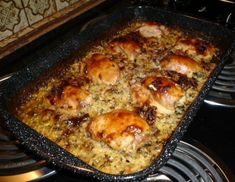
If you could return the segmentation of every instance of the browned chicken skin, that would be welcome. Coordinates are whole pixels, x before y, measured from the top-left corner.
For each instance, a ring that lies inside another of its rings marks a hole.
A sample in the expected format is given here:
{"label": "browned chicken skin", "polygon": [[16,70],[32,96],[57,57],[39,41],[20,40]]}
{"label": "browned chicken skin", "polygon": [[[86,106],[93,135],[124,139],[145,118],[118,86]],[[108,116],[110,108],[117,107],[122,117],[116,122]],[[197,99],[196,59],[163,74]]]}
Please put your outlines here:
{"label": "browned chicken skin", "polygon": [[118,79],[120,75],[120,71],[118,66],[117,63],[108,58],[101,54],[95,54],[88,60],[87,61],[87,67],[88,77],[93,81],[99,83],[112,84],[110,85],[115,84]]}
{"label": "browned chicken skin", "polygon": [[149,90],[150,90],[152,97],[153,95],[153,100],[159,103],[168,109],[173,109],[174,107],[175,102],[179,100],[184,94],[184,92],[179,85],[178,85],[166,77],[161,77],[151,76],[144,80],[144,86]]}
{"label": "browned chicken skin", "polygon": [[145,120],[135,113],[127,110],[117,110],[107,113],[106,113],[97,117],[92,120],[88,127],[88,131],[89,131],[93,139],[102,141],[114,149],[128,152],[132,152],[136,150],[143,145],[146,135],[149,131],[150,130],[149,126]]}
{"label": "browned chicken skin", "polygon": [[149,102],[151,94],[149,90],[142,85],[140,84],[135,84],[131,87],[131,91],[132,99],[133,101],[136,106],[141,107],[145,105],[146,103],[149,104],[150,100]]}
{"label": "browned chicken skin", "polygon": [[54,88],[54,91],[52,91],[51,95],[48,96],[48,98],[52,104],[54,106],[59,108],[59,110],[64,111],[71,115],[73,115],[77,113],[81,106],[82,107],[84,105],[89,104],[91,100],[91,96],[89,92],[78,87],[70,85],[67,85],[61,88]]}
{"label": "browned chicken skin", "polygon": [[186,56],[184,56],[172,54],[172,55],[169,56],[160,61],[160,66],[161,64],[162,69],[169,71],[174,71],[184,75],[186,75],[191,78],[193,75],[193,73],[202,71],[203,70],[199,63],[198,63],[192,59]]}
{"label": "browned chicken skin", "polygon": [[132,96],[133,100],[138,106],[142,106],[146,103],[157,107],[159,112],[168,114],[173,112],[175,104],[184,94],[184,90],[177,84],[166,77],[150,76],[151,77],[147,77],[143,82],[142,85],[137,85],[133,86],[132,91]]}
{"label": "browned chicken skin", "polygon": [[124,56],[128,58],[129,60],[133,61],[136,57],[141,51],[141,49],[137,42],[133,41],[131,37],[127,36],[125,36],[117,38],[110,42],[108,48],[111,52],[111,53],[115,55],[119,55],[119,54]]}
{"label": "browned chicken skin", "polygon": [[167,28],[163,25],[159,24],[161,23],[151,22],[145,22],[147,23],[143,23],[138,29],[139,32],[141,36],[145,37],[146,38],[152,38],[150,37],[158,38],[162,38],[160,37],[164,34],[168,34],[168,32]]}
{"label": "browned chicken skin", "polygon": [[211,60],[214,55],[216,51],[215,47],[214,47],[209,43],[203,40],[192,38],[182,38],[178,40],[174,49],[175,49],[176,52],[179,51],[186,53],[188,55],[193,57],[199,61],[206,61]]}

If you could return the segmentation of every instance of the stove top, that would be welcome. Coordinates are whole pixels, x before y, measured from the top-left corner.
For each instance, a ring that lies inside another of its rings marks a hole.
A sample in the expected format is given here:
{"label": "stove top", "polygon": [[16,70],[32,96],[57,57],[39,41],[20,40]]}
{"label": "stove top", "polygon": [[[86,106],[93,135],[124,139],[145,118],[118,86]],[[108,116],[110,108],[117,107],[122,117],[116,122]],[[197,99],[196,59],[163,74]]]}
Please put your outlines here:
{"label": "stove top", "polygon": [[226,107],[235,108],[235,51],[234,51],[228,61],[224,68],[220,74],[212,87],[212,89],[209,94],[205,101],[207,103],[211,105],[220,106]]}
{"label": "stove top", "polygon": [[[154,174],[143,181],[228,181],[234,179],[235,169],[235,158],[233,157],[235,152],[235,143],[233,134],[235,126],[234,120],[235,112],[235,52],[233,52],[230,59],[213,86],[213,87],[196,117],[189,127],[188,131],[183,139],[178,145],[172,157],[164,167]],[[158,0],[152,1],[144,0],[134,1],[108,1],[102,5],[77,18],[57,29],[49,33],[5,58],[0,63],[0,82],[10,77],[16,71],[28,64],[28,60],[33,60],[32,57],[40,57],[36,54],[28,54],[38,48],[46,50],[50,48],[50,41],[54,39],[59,42],[61,42],[68,37],[84,29],[92,23],[94,17],[99,17],[101,18],[119,7],[130,5],[142,5],[159,6],[163,8],[216,22],[224,25],[234,30],[235,2],[232,0],[228,4],[221,0],[216,0],[212,3],[201,1],[188,0],[184,1],[180,0]],[[37,158],[28,151],[23,148],[20,144],[4,127],[0,127],[0,181],[22,181],[41,180],[50,182],[69,181],[90,181],[91,179],[75,175],[49,165],[43,160]],[[224,8],[217,7],[223,6]]]}
{"label": "stove top", "polygon": [[155,174],[151,175],[146,179],[144,180],[145,182],[150,181],[163,181],[167,182],[180,181],[180,182],[187,181],[197,182],[198,181],[203,181],[207,182],[212,181],[229,181],[229,178],[226,173],[227,173],[217,162],[206,153],[206,149],[197,143],[192,144],[182,141],[177,145],[177,147],[172,156],[164,166]]}

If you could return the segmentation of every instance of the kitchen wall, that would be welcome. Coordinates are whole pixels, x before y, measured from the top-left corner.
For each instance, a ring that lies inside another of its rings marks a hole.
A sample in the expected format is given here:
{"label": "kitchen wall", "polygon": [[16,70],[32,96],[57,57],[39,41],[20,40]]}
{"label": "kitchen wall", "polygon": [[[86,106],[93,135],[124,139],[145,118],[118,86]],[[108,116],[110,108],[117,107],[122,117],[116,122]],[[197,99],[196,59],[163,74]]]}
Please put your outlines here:
{"label": "kitchen wall", "polygon": [[9,54],[20,47],[32,41],[38,37],[63,23],[89,9],[97,5],[103,1],[101,0],[0,0],[0,59],[5,56]]}

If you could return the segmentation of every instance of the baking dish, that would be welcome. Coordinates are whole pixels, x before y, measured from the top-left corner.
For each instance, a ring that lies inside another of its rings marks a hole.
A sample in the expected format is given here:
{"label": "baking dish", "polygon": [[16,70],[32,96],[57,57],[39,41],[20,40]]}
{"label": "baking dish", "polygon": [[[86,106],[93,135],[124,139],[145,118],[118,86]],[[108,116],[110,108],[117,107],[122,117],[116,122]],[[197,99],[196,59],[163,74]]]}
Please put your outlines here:
{"label": "baking dish", "polygon": [[[192,120],[204,99],[216,77],[222,68],[231,51],[234,35],[228,30],[218,25],[196,19],[173,13],[160,10],[155,8],[145,7],[131,7],[114,13],[108,17],[84,32],[65,41],[63,44],[55,46],[54,49],[49,50],[40,57],[37,65],[31,65],[22,70],[1,86],[1,108],[0,108],[2,120],[13,133],[28,149],[57,166],[64,168],[75,173],[94,177],[100,180],[130,180],[143,178],[157,170],[167,161]],[[134,20],[144,20],[161,22],[170,26],[176,26],[214,38],[212,41],[220,50],[219,60],[216,68],[210,77],[197,98],[186,112],[179,126],[165,146],[161,156],[149,167],[139,172],[126,175],[112,175],[103,173],[97,170],[83,162],[38,133],[36,132],[14,117],[11,112],[10,105],[17,91],[37,78],[47,70],[56,64],[57,68],[53,68],[58,72],[61,67],[65,66],[70,63],[62,61],[63,60],[77,49],[86,50],[87,46],[99,40],[101,34],[103,39],[106,35],[115,30],[120,26]]]}

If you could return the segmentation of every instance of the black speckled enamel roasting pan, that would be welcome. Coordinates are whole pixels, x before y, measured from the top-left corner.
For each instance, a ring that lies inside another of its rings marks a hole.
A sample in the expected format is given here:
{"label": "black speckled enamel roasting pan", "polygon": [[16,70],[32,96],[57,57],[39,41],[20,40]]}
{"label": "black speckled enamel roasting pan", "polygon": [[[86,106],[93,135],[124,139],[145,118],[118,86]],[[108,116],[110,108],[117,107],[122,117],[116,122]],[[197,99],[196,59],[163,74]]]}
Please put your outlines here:
{"label": "black speckled enamel roasting pan", "polygon": [[[38,59],[36,64],[30,65],[15,74],[13,77],[6,81],[1,85],[0,96],[0,118],[3,123],[25,147],[37,155],[45,159],[50,163],[56,166],[73,172],[80,175],[83,175],[104,181],[111,180],[137,180],[145,178],[148,175],[158,170],[161,166],[165,164],[175,149],[177,144],[184,134],[216,78],[216,77],[223,67],[231,51],[234,44],[234,34],[227,29],[219,25],[193,18],[149,7],[129,7],[116,12],[107,17],[88,29],[81,33],[75,34],[61,42],[55,41],[55,46],[46,51],[39,50],[35,52],[35,55],[41,55],[35,58]],[[154,161],[151,166],[139,172],[126,175],[116,175],[106,174],[97,170],[80,160],[34,130],[15,118],[11,110],[11,103],[17,91],[26,85],[28,85],[49,69],[49,70],[55,65],[66,65],[63,61],[67,56],[71,54],[76,50],[76,52],[84,52],[87,46],[99,40],[100,38],[108,35],[110,30],[114,31],[116,27],[138,19],[161,22],[167,25],[181,27],[193,32],[201,33],[211,38],[212,43],[216,45],[220,50],[219,61],[215,69],[201,91],[199,95],[189,108],[182,119],[181,123],[166,144],[159,158]]]}

